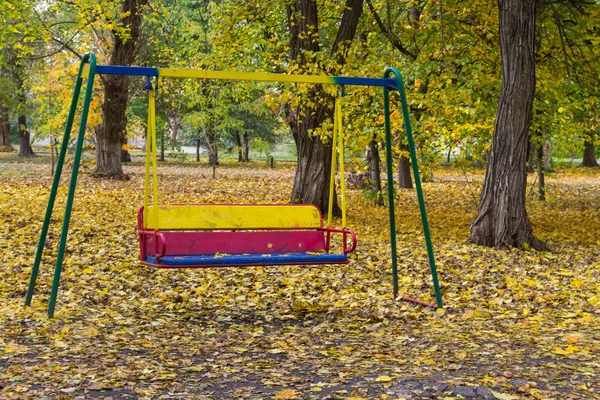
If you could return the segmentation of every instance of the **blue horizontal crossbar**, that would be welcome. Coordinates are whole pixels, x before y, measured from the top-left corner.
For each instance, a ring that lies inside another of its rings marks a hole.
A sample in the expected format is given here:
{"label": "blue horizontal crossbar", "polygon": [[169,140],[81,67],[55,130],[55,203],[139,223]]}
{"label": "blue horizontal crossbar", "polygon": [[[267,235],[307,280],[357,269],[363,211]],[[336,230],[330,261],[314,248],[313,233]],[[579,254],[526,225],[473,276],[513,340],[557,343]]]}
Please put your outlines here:
{"label": "blue horizontal crossbar", "polygon": [[97,65],[95,70],[96,74],[113,75],[119,75],[152,76],[158,76],[159,72],[157,68],[147,67],[123,66],[113,66]]}
{"label": "blue horizontal crossbar", "polygon": [[223,256],[207,255],[167,256],[160,257],[157,264],[155,256],[147,256],[145,261],[151,264],[156,264],[168,266],[258,266],[281,265],[318,264],[344,264],[348,263],[348,258],[346,254],[341,254],[323,253],[319,254],[297,253],[291,253],[285,254],[273,253],[271,254],[265,254],[227,255]]}
{"label": "blue horizontal crossbar", "polygon": [[371,78],[355,77],[351,77],[335,76],[334,80],[336,84],[344,85],[365,86],[369,86],[386,87],[391,90],[398,90],[397,85],[396,79],[388,78]]}

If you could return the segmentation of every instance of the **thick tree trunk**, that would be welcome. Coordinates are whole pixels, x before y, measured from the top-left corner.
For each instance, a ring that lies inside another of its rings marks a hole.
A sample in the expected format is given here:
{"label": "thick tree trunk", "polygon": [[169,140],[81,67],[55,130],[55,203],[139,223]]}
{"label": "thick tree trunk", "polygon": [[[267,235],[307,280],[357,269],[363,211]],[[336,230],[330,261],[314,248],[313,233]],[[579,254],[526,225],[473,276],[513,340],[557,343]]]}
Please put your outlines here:
{"label": "thick tree trunk", "polygon": [[594,143],[594,136],[592,132],[588,132],[584,137],[584,145],[583,160],[581,166],[588,167],[598,167],[600,166],[597,161],[596,156],[596,151]]}
{"label": "thick tree trunk", "polygon": [[14,149],[10,142],[10,126],[8,109],[0,105],[0,152],[13,152]]}
{"label": "thick tree trunk", "polygon": [[[314,100],[319,99],[320,105],[316,107],[304,106],[290,113],[287,119],[295,140],[298,158],[297,167],[291,199],[291,203],[314,204],[323,210],[327,209],[329,193],[329,176],[332,159],[330,142],[324,143],[317,137],[310,136],[310,132],[321,125],[324,121],[332,118],[332,108],[323,103],[330,97],[325,95],[321,88],[316,88],[310,96]],[[314,55],[320,51],[320,45],[317,2],[313,0],[295,0],[287,4],[288,26],[291,34],[290,43],[290,58],[298,62],[300,67],[316,62]],[[363,6],[363,0],[346,0],[341,17],[338,31],[330,52],[340,66],[344,65],[346,53],[350,43],[354,37]],[[341,212],[337,204],[337,199],[334,194],[334,214],[340,216]]]}
{"label": "thick tree trunk", "polygon": [[[303,110],[306,114],[302,118],[302,123],[298,124],[295,135],[298,160],[291,200],[292,203],[315,204],[322,210],[327,210],[329,194],[329,179],[332,159],[331,155],[332,149],[330,143],[325,144],[318,137],[314,137],[309,134],[309,130],[320,125],[330,113],[326,106],[321,106],[314,110],[309,107]],[[341,211],[337,205],[337,199],[334,195],[334,215],[341,215]]]}
{"label": "thick tree trunk", "polygon": [[535,88],[535,73],[534,52],[536,5],[535,0],[498,0],[499,12],[499,35],[502,63],[502,81],[492,145],[480,200],[478,214],[471,226],[469,242],[482,245],[504,249],[515,247],[521,248],[529,246],[538,249],[546,249],[546,245],[534,236],[525,207],[528,142]]}
{"label": "thick tree trunk", "polygon": [[[127,123],[126,110],[130,80],[128,76],[106,75],[103,79],[105,94],[102,106],[102,122],[95,127],[96,139],[96,163],[94,173],[97,176],[113,179],[124,179],[121,156],[124,135]],[[131,65],[135,58],[136,48],[140,32],[140,28],[142,20],[141,10],[148,0],[123,0],[121,11],[123,16],[121,23],[129,29],[128,37],[124,38],[118,33],[113,32],[114,36],[114,43],[110,61],[110,65]]]}
{"label": "thick tree trunk", "polygon": [[377,141],[373,139],[369,142],[367,154],[368,172],[369,179],[371,184],[371,189],[375,195],[374,200],[374,205],[384,206],[384,202],[382,190],[381,176],[380,165],[380,157],[379,152],[378,145]]}

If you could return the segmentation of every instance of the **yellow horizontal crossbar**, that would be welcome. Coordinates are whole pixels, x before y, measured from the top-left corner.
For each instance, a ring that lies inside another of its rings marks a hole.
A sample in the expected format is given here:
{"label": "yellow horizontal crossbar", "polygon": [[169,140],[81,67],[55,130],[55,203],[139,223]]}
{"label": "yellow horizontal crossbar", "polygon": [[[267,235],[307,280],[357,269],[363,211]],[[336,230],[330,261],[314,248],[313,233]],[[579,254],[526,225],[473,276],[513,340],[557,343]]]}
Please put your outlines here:
{"label": "yellow horizontal crossbar", "polygon": [[261,81],[270,82],[288,82],[305,83],[328,84],[334,83],[334,78],[330,76],[310,75],[300,75],[280,74],[268,73],[246,72],[224,71],[193,70],[185,69],[180,69],[158,68],[160,78],[161,77],[188,78],[227,80]]}
{"label": "yellow horizontal crossbar", "polygon": [[[320,210],[315,206],[311,205],[162,205],[158,207],[159,230],[231,230],[242,229],[246,230],[257,229],[316,229],[322,226]],[[156,229],[154,206],[150,205],[146,214],[149,221],[144,221],[144,228],[149,229]]]}

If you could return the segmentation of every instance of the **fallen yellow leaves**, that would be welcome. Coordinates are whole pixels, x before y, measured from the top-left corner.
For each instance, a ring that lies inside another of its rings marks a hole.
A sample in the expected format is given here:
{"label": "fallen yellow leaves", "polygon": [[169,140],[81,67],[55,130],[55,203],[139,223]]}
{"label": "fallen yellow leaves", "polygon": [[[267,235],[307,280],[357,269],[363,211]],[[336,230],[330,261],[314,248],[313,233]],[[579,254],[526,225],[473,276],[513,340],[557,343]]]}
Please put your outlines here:
{"label": "fallen yellow leaves", "polygon": [[[459,385],[470,394],[480,385],[493,389],[495,398],[564,398],[547,387],[568,388],[581,398],[593,398],[600,390],[594,380],[600,367],[600,270],[597,238],[586,230],[600,231],[600,222],[588,216],[600,207],[600,182],[594,191],[584,191],[559,177],[550,179],[555,203],[530,203],[532,222],[543,238],[552,242],[556,252],[500,251],[464,244],[474,210],[465,192],[465,182],[456,181],[451,170],[436,175],[445,180],[424,184],[446,309],[434,311],[392,298],[386,209],[369,206],[358,189],[349,192],[349,222],[359,235],[359,248],[349,267],[299,267],[158,271],[138,266],[135,212],[142,202],[143,166],[128,167],[132,180],[125,182],[102,182],[83,175],[77,194],[56,319],[47,321],[44,314],[61,220],[55,214],[33,307],[23,307],[24,291],[47,197],[49,179],[40,170],[28,169],[28,176],[19,182],[0,176],[0,339],[0,399],[112,396],[153,397],[204,397],[213,392],[215,398],[374,398],[416,398],[409,387],[420,379],[415,390],[430,391],[440,398],[459,398],[451,389]],[[215,181],[208,169],[165,166],[161,178],[169,188],[162,195],[168,203],[286,203],[293,179],[292,170],[245,170],[226,166]],[[401,293],[433,303],[431,285],[415,193],[398,190],[398,247]],[[453,381],[427,383],[428,378],[450,375]],[[450,385],[447,394],[429,389],[434,385]],[[588,229],[574,222],[587,216]]]}

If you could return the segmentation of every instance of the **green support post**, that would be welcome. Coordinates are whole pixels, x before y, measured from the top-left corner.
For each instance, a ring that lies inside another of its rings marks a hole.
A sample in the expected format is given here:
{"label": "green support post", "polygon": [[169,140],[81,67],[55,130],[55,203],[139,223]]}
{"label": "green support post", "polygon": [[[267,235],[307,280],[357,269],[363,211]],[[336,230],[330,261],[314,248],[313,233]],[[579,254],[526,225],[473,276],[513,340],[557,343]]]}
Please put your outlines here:
{"label": "green support post", "polygon": [[[384,74],[384,78],[389,78],[393,73],[397,82],[397,89],[399,92],[404,122],[413,170],[420,211],[432,277],[437,305],[438,308],[443,308],[443,305],[433,250],[421,182],[409,113],[403,81],[402,76],[398,69],[394,68],[387,68]],[[392,249],[392,267],[394,291],[394,295],[398,296],[397,258],[396,247],[396,236],[394,210],[393,195],[393,172],[391,160],[391,141],[390,118],[389,93],[388,88],[384,88],[384,108],[386,143],[386,150],[388,182],[391,245]]]}
{"label": "green support post", "polygon": [[390,89],[384,86],[384,114],[385,134],[386,156],[387,175],[388,185],[388,201],[390,228],[390,236],[392,263],[393,291],[395,299],[398,295],[398,279],[397,256],[396,230],[395,223],[394,189],[393,169],[392,160],[392,140],[390,124],[389,90]]}
{"label": "green support post", "polygon": [[47,207],[34,262],[32,270],[29,284],[26,296],[25,305],[30,306],[39,270],[42,255],[47,236],[50,221],[62,172],[62,170],[74,119],[82,83],[81,77],[84,60],[81,60],[78,76],[76,82],[64,133],[58,158],[57,163]]}
{"label": "green support post", "polygon": [[95,75],[96,63],[95,55],[89,54],[84,57],[82,61],[89,60],[89,69],[86,86],[86,90],[82,108],[82,112],[77,139],[74,157],[71,177],[63,221],[61,237],[59,244],[51,294],[48,307],[48,317],[53,318],[54,314],[64,255],[68,234],[69,225],[76,186],[80,162],[88,115],[93,89],[93,83]]}
{"label": "green support post", "polygon": [[85,65],[89,63],[89,69],[81,118],[73,163],[71,179],[64,217],[55,270],[51,295],[48,310],[48,317],[53,317],[60,278],[72,207],[84,137],[93,88],[93,82],[95,74],[96,62],[95,54],[85,54],[81,61],[65,129],[49,199],[37,249],[26,297],[25,304],[30,306],[39,270],[43,251],[47,236],[50,221],[56,197],[68,144],[83,81],[82,75]]}

